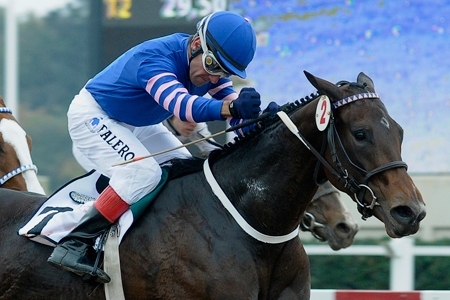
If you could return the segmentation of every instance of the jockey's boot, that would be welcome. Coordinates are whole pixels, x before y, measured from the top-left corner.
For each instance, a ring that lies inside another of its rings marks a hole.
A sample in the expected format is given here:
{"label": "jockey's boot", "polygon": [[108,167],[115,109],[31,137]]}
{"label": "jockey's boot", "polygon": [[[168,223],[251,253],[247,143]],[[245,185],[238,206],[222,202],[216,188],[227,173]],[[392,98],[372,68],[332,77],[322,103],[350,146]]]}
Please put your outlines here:
{"label": "jockey's boot", "polygon": [[93,280],[100,283],[107,283],[111,280],[107,273],[98,268],[94,267],[95,255],[91,255],[94,251],[93,246],[96,238],[109,228],[129,207],[129,206],[109,185],[100,195],[93,205],[81,219],[74,229],[58,243],[48,260],[49,263],[60,269],[72,272],[80,276],[85,280]]}

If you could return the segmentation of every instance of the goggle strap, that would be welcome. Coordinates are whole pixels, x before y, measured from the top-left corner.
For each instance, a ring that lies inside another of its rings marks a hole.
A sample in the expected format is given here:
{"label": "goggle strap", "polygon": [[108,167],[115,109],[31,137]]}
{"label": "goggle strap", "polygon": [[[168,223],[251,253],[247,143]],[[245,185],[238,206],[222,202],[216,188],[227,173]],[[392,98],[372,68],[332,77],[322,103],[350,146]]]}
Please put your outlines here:
{"label": "goggle strap", "polygon": [[200,46],[198,49],[194,50],[191,49],[191,56],[189,60],[189,63],[198,55],[204,52],[203,51],[203,50]]}
{"label": "goggle strap", "polygon": [[[191,56],[189,60],[189,63],[198,55],[202,53],[203,53],[203,51],[202,47],[200,47],[195,50],[194,51],[191,47]],[[198,33],[197,33],[189,39],[189,43],[188,41],[190,48],[192,42],[198,35]]]}

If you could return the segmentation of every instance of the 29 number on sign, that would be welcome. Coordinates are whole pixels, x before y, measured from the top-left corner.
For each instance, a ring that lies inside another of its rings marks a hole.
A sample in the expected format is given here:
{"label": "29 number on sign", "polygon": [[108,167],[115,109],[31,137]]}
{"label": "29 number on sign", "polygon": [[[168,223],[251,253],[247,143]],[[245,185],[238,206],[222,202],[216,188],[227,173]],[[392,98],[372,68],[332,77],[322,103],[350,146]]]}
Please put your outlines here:
{"label": "29 number on sign", "polygon": [[328,97],[324,95],[322,95],[319,99],[316,110],[316,116],[315,116],[317,128],[321,131],[325,130],[327,128],[329,121],[331,113],[331,105],[330,101]]}
{"label": "29 number on sign", "polygon": [[163,18],[184,18],[193,19],[205,16],[215,11],[223,10],[227,10],[227,0],[164,0],[164,4],[160,11],[160,16]]}

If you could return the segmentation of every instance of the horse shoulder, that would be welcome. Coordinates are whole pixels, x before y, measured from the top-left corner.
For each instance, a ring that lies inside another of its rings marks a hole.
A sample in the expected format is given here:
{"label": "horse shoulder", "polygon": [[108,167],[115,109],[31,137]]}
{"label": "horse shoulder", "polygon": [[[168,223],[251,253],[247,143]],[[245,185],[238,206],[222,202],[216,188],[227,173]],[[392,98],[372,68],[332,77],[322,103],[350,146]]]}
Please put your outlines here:
{"label": "horse shoulder", "polygon": [[[217,299],[225,296],[230,299],[242,299],[242,291],[258,296],[258,272],[256,264],[248,265],[253,261],[253,251],[243,244],[252,241],[228,214],[224,207],[213,195],[206,184],[203,175],[199,173],[177,179],[168,183],[148,209],[133,226],[124,238],[120,248],[122,271],[125,295],[134,299],[155,298],[164,295],[168,298],[179,299],[197,299],[204,298]],[[255,283],[249,286],[249,282]]]}

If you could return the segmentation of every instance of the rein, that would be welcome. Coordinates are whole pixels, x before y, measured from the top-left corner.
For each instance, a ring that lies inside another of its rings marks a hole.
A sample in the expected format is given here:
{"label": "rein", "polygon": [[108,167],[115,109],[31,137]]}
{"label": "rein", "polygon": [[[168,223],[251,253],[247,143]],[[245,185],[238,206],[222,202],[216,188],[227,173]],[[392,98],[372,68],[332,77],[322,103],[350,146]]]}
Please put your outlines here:
{"label": "rein", "polygon": [[[37,166],[33,164],[28,164],[19,167],[9,172],[2,177],[0,179],[0,187],[7,181],[13,177],[24,172],[29,170],[33,170],[36,174],[38,171]],[[0,107],[0,113],[7,113],[12,114],[12,110],[8,108],[4,107]]]}

